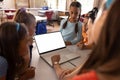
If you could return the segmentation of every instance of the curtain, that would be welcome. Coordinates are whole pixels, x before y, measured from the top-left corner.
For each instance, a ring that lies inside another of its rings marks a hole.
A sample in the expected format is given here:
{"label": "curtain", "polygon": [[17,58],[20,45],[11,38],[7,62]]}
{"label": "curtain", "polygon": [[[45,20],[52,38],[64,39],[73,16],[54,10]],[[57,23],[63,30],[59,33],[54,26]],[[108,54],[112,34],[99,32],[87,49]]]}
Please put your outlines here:
{"label": "curtain", "polygon": [[70,4],[74,1],[77,1],[75,0],[66,0],[66,9],[68,12]]}
{"label": "curtain", "polygon": [[94,4],[93,7],[97,7],[100,8],[102,4],[102,2],[105,0],[94,0]]}

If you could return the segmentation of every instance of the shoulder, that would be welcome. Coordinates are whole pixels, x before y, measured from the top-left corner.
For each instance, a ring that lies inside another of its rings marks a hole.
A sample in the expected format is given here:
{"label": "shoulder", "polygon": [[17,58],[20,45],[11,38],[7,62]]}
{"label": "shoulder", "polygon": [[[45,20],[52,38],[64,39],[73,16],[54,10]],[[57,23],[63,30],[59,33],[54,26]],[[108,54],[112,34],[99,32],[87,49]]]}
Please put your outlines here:
{"label": "shoulder", "polygon": [[74,79],[71,80],[98,80],[98,79],[97,75],[95,71],[89,71],[91,72],[84,73],[80,75],[78,75],[72,78]]}
{"label": "shoulder", "polygon": [[78,23],[79,27],[82,27],[82,22],[80,20]]}
{"label": "shoulder", "polygon": [[61,23],[63,23],[67,21],[66,17],[65,19],[63,19],[62,18]]}
{"label": "shoulder", "polygon": [[7,61],[4,57],[0,56],[0,77],[6,75],[7,73],[8,64]]}

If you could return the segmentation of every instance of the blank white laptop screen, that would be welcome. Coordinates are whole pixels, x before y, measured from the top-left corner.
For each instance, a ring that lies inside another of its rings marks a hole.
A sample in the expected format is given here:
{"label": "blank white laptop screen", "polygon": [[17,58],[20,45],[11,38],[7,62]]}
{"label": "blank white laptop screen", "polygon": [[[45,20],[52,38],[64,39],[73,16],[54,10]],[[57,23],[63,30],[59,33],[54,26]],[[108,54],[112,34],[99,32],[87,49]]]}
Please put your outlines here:
{"label": "blank white laptop screen", "polygon": [[49,33],[38,35],[36,35],[34,36],[38,50],[40,54],[43,53],[44,53],[58,49],[65,48],[66,46],[62,36],[61,32],[51,32],[53,33]]}

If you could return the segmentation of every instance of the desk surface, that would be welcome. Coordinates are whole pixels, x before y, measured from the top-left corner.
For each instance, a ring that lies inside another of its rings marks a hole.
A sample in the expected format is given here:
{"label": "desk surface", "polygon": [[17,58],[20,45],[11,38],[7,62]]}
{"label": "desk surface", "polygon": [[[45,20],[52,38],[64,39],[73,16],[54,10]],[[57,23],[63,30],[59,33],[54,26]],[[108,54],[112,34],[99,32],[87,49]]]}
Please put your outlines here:
{"label": "desk surface", "polygon": [[[34,45],[33,50],[32,61],[31,65],[36,67],[35,76],[33,79],[29,79],[32,80],[58,80],[57,76],[53,68],[46,63],[43,59],[41,59],[40,55],[38,53],[35,43],[33,43],[33,47]],[[75,63],[75,64],[80,66],[81,65],[82,65],[84,60],[86,60],[87,56],[88,58],[89,52],[92,50],[89,50],[88,53],[84,53],[84,50],[82,54],[82,52],[80,52],[81,57],[77,59],[71,61],[71,63]],[[67,67],[65,68],[69,67],[70,68],[69,64],[70,65],[69,63],[64,63],[66,64],[60,65],[64,68]],[[77,49],[74,49],[77,47],[73,46],[73,51]],[[71,68],[73,68],[72,66]]]}
{"label": "desk surface", "polygon": [[33,52],[32,57],[32,61],[31,65],[36,67],[35,76],[33,79],[30,80],[58,80],[56,75],[52,67],[51,67],[42,59],[41,58],[39,54],[38,53],[35,43],[33,45]]}
{"label": "desk surface", "polygon": [[64,19],[68,18],[68,16],[58,16],[63,19]]}
{"label": "desk surface", "polygon": [[50,10],[38,10],[38,13],[43,13],[51,11],[55,11],[52,9],[48,9]]}

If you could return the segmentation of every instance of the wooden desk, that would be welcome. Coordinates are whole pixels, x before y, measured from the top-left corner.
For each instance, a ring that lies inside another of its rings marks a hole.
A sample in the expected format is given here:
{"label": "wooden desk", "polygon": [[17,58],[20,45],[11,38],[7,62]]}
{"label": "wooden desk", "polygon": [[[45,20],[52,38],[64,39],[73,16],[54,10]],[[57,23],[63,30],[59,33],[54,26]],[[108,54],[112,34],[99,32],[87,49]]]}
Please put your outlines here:
{"label": "wooden desk", "polygon": [[35,16],[37,22],[39,21],[43,21],[48,19],[47,18],[45,15],[45,17]]}
{"label": "wooden desk", "polygon": [[32,10],[41,10],[41,8],[26,8],[26,10],[29,10],[27,11]]}
{"label": "wooden desk", "polygon": [[[53,68],[51,67],[42,59],[41,58],[38,53],[35,43],[33,43],[34,48],[33,46],[33,52],[32,61],[31,65],[36,67],[35,77],[32,79],[30,80],[58,80],[57,76]],[[71,63],[75,63],[75,64],[80,66],[81,64],[82,66],[83,62],[85,62],[88,57],[89,53],[91,50],[88,51],[88,53],[83,53],[85,52],[81,50],[80,53],[81,57],[77,59],[71,61]],[[66,64],[60,65],[65,68],[65,66],[67,66],[66,69],[67,67],[70,68],[69,64],[70,65],[69,63],[64,63]],[[74,45],[72,51],[76,51],[76,47]]]}
{"label": "wooden desk", "polygon": [[68,18],[68,16],[58,16],[63,19]]}
{"label": "wooden desk", "polygon": [[46,16],[45,13],[50,11],[54,11],[51,9],[47,10],[38,10],[38,15],[41,16]]}
{"label": "wooden desk", "polygon": [[38,10],[38,12],[43,13],[47,12],[48,11],[48,12],[51,11],[55,11],[53,9],[49,9],[49,10]]}

